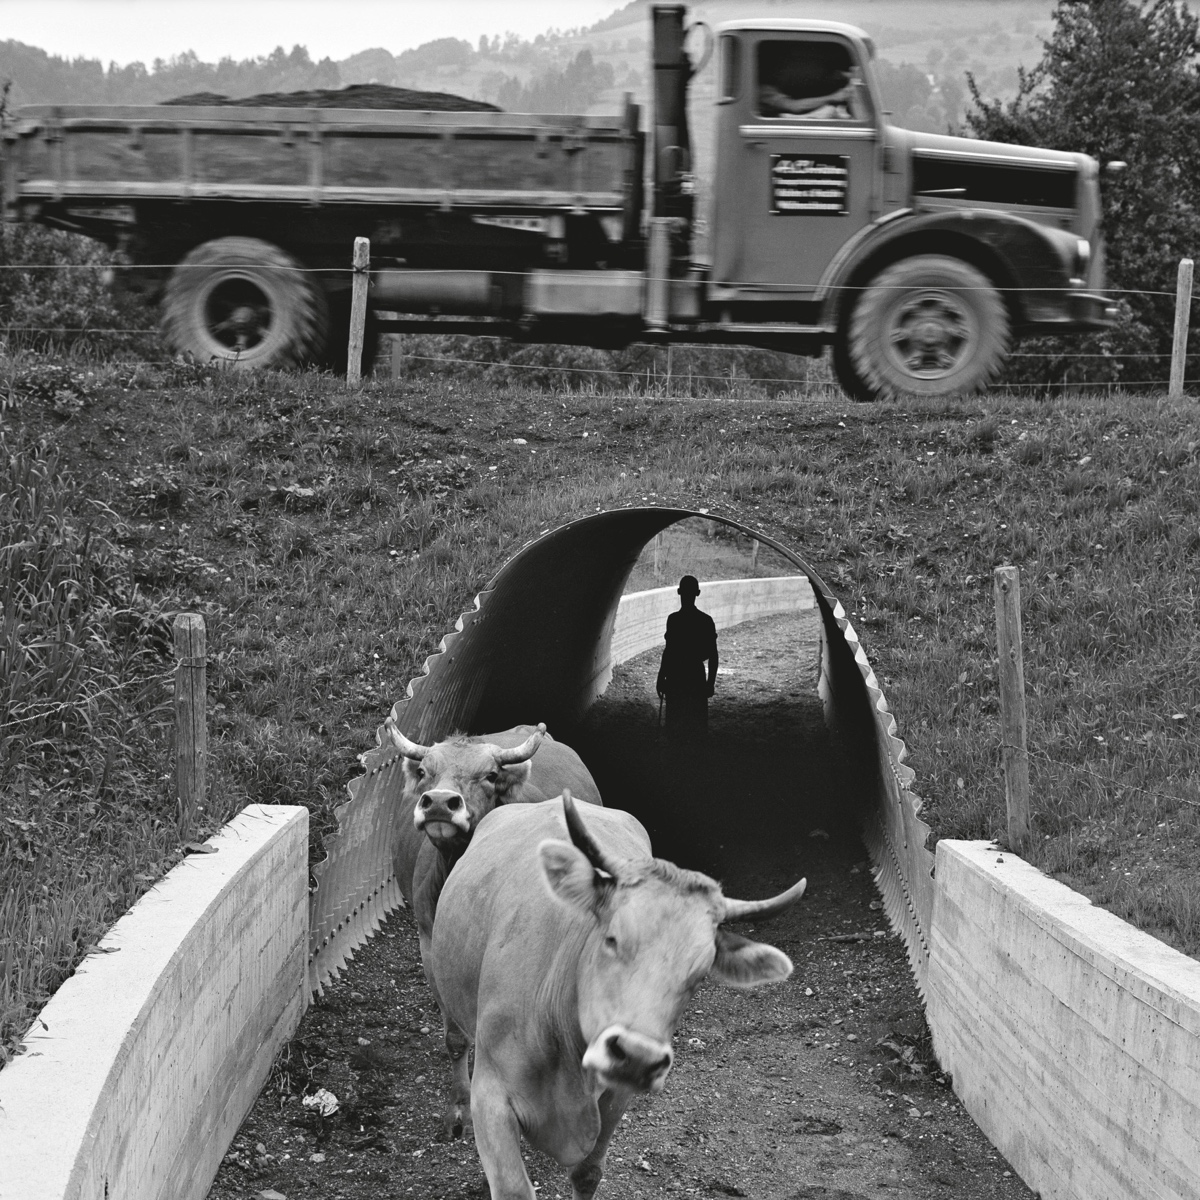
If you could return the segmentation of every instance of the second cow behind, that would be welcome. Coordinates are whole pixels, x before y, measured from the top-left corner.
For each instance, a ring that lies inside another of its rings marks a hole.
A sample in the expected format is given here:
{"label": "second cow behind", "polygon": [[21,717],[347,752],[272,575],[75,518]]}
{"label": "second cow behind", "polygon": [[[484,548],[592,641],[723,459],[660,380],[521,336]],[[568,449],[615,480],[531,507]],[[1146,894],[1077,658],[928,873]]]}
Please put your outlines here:
{"label": "second cow behind", "polygon": [[[559,796],[565,791],[589,804],[602,805],[599,789],[577,752],[547,734],[545,725],[522,725],[494,734],[458,736],[427,746],[411,742],[389,718],[384,727],[391,741],[404,757],[399,838],[393,858],[402,894],[412,905],[426,977],[444,1014],[430,966],[430,948],[437,903],[449,872],[465,851],[479,822],[498,805],[539,803]],[[468,1118],[469,1092],[465,1039],[445,1025],[445,1039],[454,1079],[452,1096],[443,1120],[448,1136],[460,1135]]]}

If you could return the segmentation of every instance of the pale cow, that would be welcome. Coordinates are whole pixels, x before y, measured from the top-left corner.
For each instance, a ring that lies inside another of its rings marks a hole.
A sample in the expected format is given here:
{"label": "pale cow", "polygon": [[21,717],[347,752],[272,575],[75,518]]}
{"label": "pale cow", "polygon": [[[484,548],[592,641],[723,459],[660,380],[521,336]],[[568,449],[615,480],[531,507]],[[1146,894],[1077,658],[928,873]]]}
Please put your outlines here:
{"label": "pale cow", "polygon": [[586,823],[567,792],[559,803],[496,810],[481,822],[469,847],[446,882],[435,917],[431,965],[448,1024],[476,1044],[470,1103],[476,1141],[493,1200],[534,1200],[535,1194],[521,1159],[521,1136],[569,1169],[576,1200],[589,1200],[600,1182],[610,1138],[635,1092],[661,1092],[673,1061],[671,1040],[683,1010],[705,977],[746,988],[789,978],[793,964],[781,951],[726,931],[726,922],[773,916],[803,895],[805,880],[770,901],[749,902],[727,899],[710,877],[653,857],[645,828],[630,814],[609,808],[588,809]]}

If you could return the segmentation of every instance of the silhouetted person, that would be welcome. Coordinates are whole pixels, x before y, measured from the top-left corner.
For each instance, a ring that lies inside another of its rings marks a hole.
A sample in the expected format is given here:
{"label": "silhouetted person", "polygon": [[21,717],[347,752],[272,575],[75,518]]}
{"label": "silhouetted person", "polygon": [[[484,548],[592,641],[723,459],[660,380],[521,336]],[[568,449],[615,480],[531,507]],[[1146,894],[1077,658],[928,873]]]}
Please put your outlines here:
{"label": "silhouetted person", "polygon": [[712,617],[696,608],[696,598],[701,590],[695,576],[685,575],[681,579],[677,590],[681,601],[680,609],[667,617],[665,644],[656,686],[658,694],[665,697],[666,727],[669,736],[702,736],[707,730],[707,700],[714,694],[718,665],[717,634]]}

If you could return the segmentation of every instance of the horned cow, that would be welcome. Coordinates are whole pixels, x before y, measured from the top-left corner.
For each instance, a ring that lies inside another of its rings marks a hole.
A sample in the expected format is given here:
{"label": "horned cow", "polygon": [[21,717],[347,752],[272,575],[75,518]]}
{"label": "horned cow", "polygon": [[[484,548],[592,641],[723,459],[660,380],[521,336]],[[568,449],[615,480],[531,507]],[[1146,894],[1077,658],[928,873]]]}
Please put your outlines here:
{"label": "horned cow", "polygon": [[444,886],[433,928],[431,964],[448,1028],[475,1044],[475,1068],[470,1084],[470,1109],[477,1145],[494,1200],[535,1200],[519,1147],[521,1136],[570,1169],[575,1200],[590,1200],[602,1177],[609,1140],[634,1094],[662,1091],[673,1060],[671,1039],[684,1008],[703,979],[709,975],[732,986],[751,987],[788,978],[793,964],[780,950],[729,933],[725,923],[777,914],[804,894],[805,880],[769,901],[749,902],[727,899],[712,878],[652,857],[648,833],[631,814],[609,808],[589,809],[586,825],[567,791],[561,800],[538,806],[497,809],[485,818]]}

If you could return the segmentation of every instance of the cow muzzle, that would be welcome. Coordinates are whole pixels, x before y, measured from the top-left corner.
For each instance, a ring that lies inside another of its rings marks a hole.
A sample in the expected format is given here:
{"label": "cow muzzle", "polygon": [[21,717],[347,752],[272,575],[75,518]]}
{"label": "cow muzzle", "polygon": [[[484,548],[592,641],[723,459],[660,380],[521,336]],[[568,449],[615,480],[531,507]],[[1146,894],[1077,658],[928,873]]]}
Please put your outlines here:
{"label": "cow muzzle", "polygon": [[460,793],[445,790],[437,790],[423,794],[414,809],[414,823],[417,830],[423,831],[436,843],[455,841],[471,834],[471,824],[466,804]]}
{"label": "cow muzzle", "polygon": [[673,1051],[669,1044],[643,1035],[619,1024],[608,1027],[591,1042],[582,1059],[583,1066],[596,1072],[600,1082],[607,1088],[612,1087],[636,1091],[657,1093],[662,1091],[673,1061]]}

